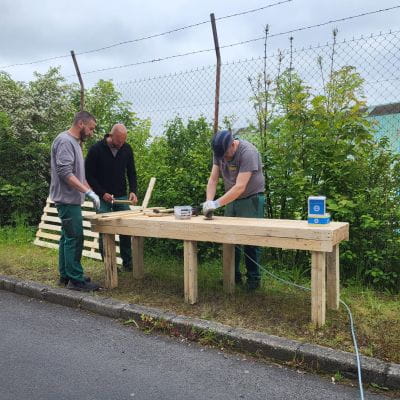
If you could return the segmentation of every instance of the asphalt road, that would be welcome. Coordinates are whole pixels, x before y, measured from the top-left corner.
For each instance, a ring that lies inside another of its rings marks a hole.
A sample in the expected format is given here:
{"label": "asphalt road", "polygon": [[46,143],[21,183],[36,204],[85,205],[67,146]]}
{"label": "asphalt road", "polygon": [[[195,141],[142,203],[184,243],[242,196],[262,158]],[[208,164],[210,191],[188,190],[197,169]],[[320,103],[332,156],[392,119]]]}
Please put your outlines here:
{"label": "asphalt road", "polygon": [[[359,399],[358,389],[332,383],[321,377],[247,359],[243,356],[226,354],[216,349],[210,349],[176,339],[152,334],[148,335],[134,328],[121,325],[118,321],[74,309],[48,303],[0,290],[0,400],[52,400],[75,399],[112,400],[127,399],[142,400],[165,399],[177,400],[220,399],[303,399]],[[386,397],[366,393],[366,399],[387,399]]]}

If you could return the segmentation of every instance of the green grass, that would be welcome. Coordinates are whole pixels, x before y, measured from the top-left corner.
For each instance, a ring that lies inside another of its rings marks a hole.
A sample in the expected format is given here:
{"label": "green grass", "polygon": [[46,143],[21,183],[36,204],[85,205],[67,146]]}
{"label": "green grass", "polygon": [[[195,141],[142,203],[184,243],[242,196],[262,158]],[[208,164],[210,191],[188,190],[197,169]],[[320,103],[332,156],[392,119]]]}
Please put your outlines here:
{"label": "green grass", "polygon": [[[338,311],[327,311],[327,325],[317,330],[310,322],[310,293],[287,286],[267,276],[263,278],[262,288],[254,293],[247,293],[238,288],[233,296],[224,294],[220,282],[222,276],[221,260],[200,263],[198,276],[199,300],[196,305],[189,305],[183,302],[183,261],[180,257],[169,254],[145,254],[145,276],[143,280],[134,280],[128,272],[119,275],[119,288],[99,293],[99,296],[110,297],[126,302],[150,306],[180,314],[216,321],[236,327],[240,327],[352,352],[353,348],[349,327],[348,314],[342,306]],[[376,292],[362,287],[352,286],[342,289],[341,296],[351,309],[355,323],[358,342],[361,354],[400,364],[400,296]],[[0,228],[0,274],[31,280],[54,286],[58,277],[57,268],[57,251],[31,245],[33,238],[32,229],[20,227],[18,228]],[[85,272],[98,282],[104,282],[104,268],[102,263],[83,257]],[[307,284],[307,278],[295,271],[298,279]],[[288,278],[288,270],[283,273]],[[273,272],[280,276],[280,271]]]}

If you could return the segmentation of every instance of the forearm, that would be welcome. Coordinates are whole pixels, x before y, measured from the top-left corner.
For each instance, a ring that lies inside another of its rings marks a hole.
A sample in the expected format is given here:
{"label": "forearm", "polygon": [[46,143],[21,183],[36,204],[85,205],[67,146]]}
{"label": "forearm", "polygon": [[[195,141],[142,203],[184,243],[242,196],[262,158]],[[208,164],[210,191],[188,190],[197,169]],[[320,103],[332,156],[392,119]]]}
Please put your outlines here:
{"label": "forearm", "polygon": [[90,188],[88,185],[81,182],[79,180],[76,176],[72,174],[73,175],[68,176],[66,180],[69,185],[74,188],[80,192],[84,193],[91,189]]}
{"label": "forearm", "polygon": [[213,180],[211,177],[208,181],[206,192],[206,200],[213,200],[215,196],[216,192],[217,185],[217,181]]}
{"label": "forearm", "polygon": [[240,185],[234,185],[234,186],[218,199],[217,199],[220,206],[223,206],[230,203],[240,197],[240,196],[244,191],[246,187],[244,187]]}

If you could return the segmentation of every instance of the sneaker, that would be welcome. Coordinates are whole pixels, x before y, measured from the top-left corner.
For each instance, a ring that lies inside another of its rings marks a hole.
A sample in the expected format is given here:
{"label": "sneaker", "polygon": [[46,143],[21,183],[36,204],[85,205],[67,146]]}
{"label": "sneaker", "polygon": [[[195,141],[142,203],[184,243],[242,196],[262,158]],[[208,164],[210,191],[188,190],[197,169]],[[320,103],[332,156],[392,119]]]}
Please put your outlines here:
{"label": "sneaker", "polygon": [[[65,287],[68,283],[70,279],[67,277],[63,277],[63,276],[59,278],[58,283],[57,281],[58,286]],[[85,276],[83,277],[85,282],[90,282],[91,280],[91,278],[87,276],[83,275]]]}
{"label": "sneaker", "polygon": [[72,290],[89,292],[90,291],[96,291],[100,289],[100,287],[98,284],[91,282],[87,282],[85,281],[83,282],[70,279],[66,287],[68,289]]}

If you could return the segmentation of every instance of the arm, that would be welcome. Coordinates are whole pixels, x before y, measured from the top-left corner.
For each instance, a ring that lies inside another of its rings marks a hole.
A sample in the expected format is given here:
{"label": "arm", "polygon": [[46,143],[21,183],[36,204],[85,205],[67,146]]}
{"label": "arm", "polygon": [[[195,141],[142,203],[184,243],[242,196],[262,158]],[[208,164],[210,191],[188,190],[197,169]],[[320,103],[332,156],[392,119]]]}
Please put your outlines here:
{"label": "arm", "polygon": [[129,145],[129,150],[130,150],[128,158],[127,167],[127,174],[129,186],[129,196],[128,198],[134,203],[132,204],[136,204],[138,200],[136,195],[137,189],[137,178],[135,164],[132,148]]}
{"label": "arm", "polygon": [[212,168],[210,176],[208,180],[206,194],[206,199],[207,201],[212,200],[214,199],[219,178],[219,166],[214,164]]}
{"label": "arm", "polygon": [[244,192],[251,177],[252,173],[253,172],[243,172],[238,174],[235,185],[233,187],[217,200],[220,205],[223,206],[235,200]]}
{"label": "arm", "polygon": [[66,180],[69,185],[79,191],[83,193],[85,193],[90,190],[91,190],[89,186],[87,184],[83,183],[81,183],[75,175],[72,174],[68,176]]}

